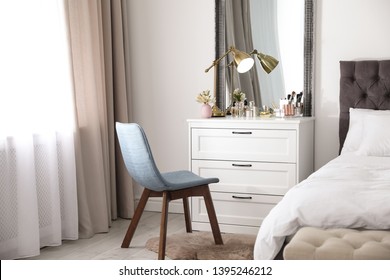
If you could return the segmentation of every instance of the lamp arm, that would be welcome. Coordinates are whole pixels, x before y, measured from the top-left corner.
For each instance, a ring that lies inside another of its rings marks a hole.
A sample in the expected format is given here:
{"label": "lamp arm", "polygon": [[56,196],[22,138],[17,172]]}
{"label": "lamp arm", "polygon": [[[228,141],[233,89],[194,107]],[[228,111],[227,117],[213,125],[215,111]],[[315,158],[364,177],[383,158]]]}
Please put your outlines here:
{"label": "lamp arm", "polygon": [[224,58],[231,52],[232,52],[233,48],[232,47],[227,51],[219,58],[213,61],[212,65],[205,70],[206,73],[212,68],[220,63],[220,61]]}

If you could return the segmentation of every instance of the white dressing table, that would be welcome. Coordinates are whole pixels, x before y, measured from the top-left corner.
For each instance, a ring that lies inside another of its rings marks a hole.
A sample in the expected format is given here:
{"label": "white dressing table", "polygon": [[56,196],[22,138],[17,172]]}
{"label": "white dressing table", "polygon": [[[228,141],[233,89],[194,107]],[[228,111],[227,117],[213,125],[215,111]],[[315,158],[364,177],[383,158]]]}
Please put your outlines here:
{"label": "white dressing table", "polygon": [[[221,231],[226,232],[256,234],[262,221],[272,208],[278,203],[289,188],[306,178],[313,172],[313,156],[314,118],[310,117],[278,118],[242,118],[224,117],[222,118],[198,119],[188,119],[189,134],[190,170],[204,177],[216,177],[220,178],[220,183],[210,185],[213,199]],[[191,201],[192,226],[194,230],[210,230],[207,213],[201,197],[194,197]]]}

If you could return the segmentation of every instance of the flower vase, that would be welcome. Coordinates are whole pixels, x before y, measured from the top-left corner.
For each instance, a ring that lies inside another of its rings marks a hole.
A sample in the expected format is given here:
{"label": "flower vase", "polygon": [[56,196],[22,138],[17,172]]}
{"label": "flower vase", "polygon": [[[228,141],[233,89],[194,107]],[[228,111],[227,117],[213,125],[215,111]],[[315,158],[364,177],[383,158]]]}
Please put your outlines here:
{"label": "flower vase", "polygon": [[201,117],[204,118],[210,118],[212,115],[212,109],[210,105],[208,104],[202,104],[201,111]]}

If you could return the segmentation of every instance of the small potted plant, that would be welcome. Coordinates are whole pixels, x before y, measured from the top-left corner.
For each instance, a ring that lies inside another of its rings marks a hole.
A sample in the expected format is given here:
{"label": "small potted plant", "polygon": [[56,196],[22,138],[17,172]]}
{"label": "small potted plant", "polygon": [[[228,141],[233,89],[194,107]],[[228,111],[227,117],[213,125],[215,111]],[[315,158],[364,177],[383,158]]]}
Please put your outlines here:
{"label": "small potted plant", "polygon": [[238,88],[234,90],[232,95],[233,103],[233,104],[237,102],[237,103],[242,102],[244,102],[246,100],[246,96],[244,92],[243,92],[239,89]]}
{"label": "small potted plant", "polygon": [[234,90],[231,97],[232,99],[232,104],[230,109],[231,113],[231,115],[236,116],[243,116],[244,112],[244,107],[246,100],[246,96],[244,92],[243,92],[238,88]]}
{"label": "small potted plant", "polygon": [[210,90],[205,90],[198,94],[197,98],[196,96],[196,101],[200,103],[202,103],[201,112],[201,117],[204,118],[210,118],[212,115],[212,108],[210,104],[211,103],[215,103],[215,98],[210,96]]}

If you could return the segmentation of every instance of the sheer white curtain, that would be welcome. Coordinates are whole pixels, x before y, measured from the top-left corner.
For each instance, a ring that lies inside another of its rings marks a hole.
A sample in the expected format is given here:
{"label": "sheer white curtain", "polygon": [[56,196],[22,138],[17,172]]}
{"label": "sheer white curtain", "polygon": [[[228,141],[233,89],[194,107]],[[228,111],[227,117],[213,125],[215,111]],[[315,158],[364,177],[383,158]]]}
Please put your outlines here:
{"label": "sheer white curtain", "polygon": [[74,116],[68,46],[67,41],[62,1],[44,0],[20,0],[6,1],[0,0],[0,7],[0,191],[0,259],[11,259],[37,255],[42,246],[59,245],[63,239],[78,239],[78,226],[76,184],[76,171],[74,154]]}

